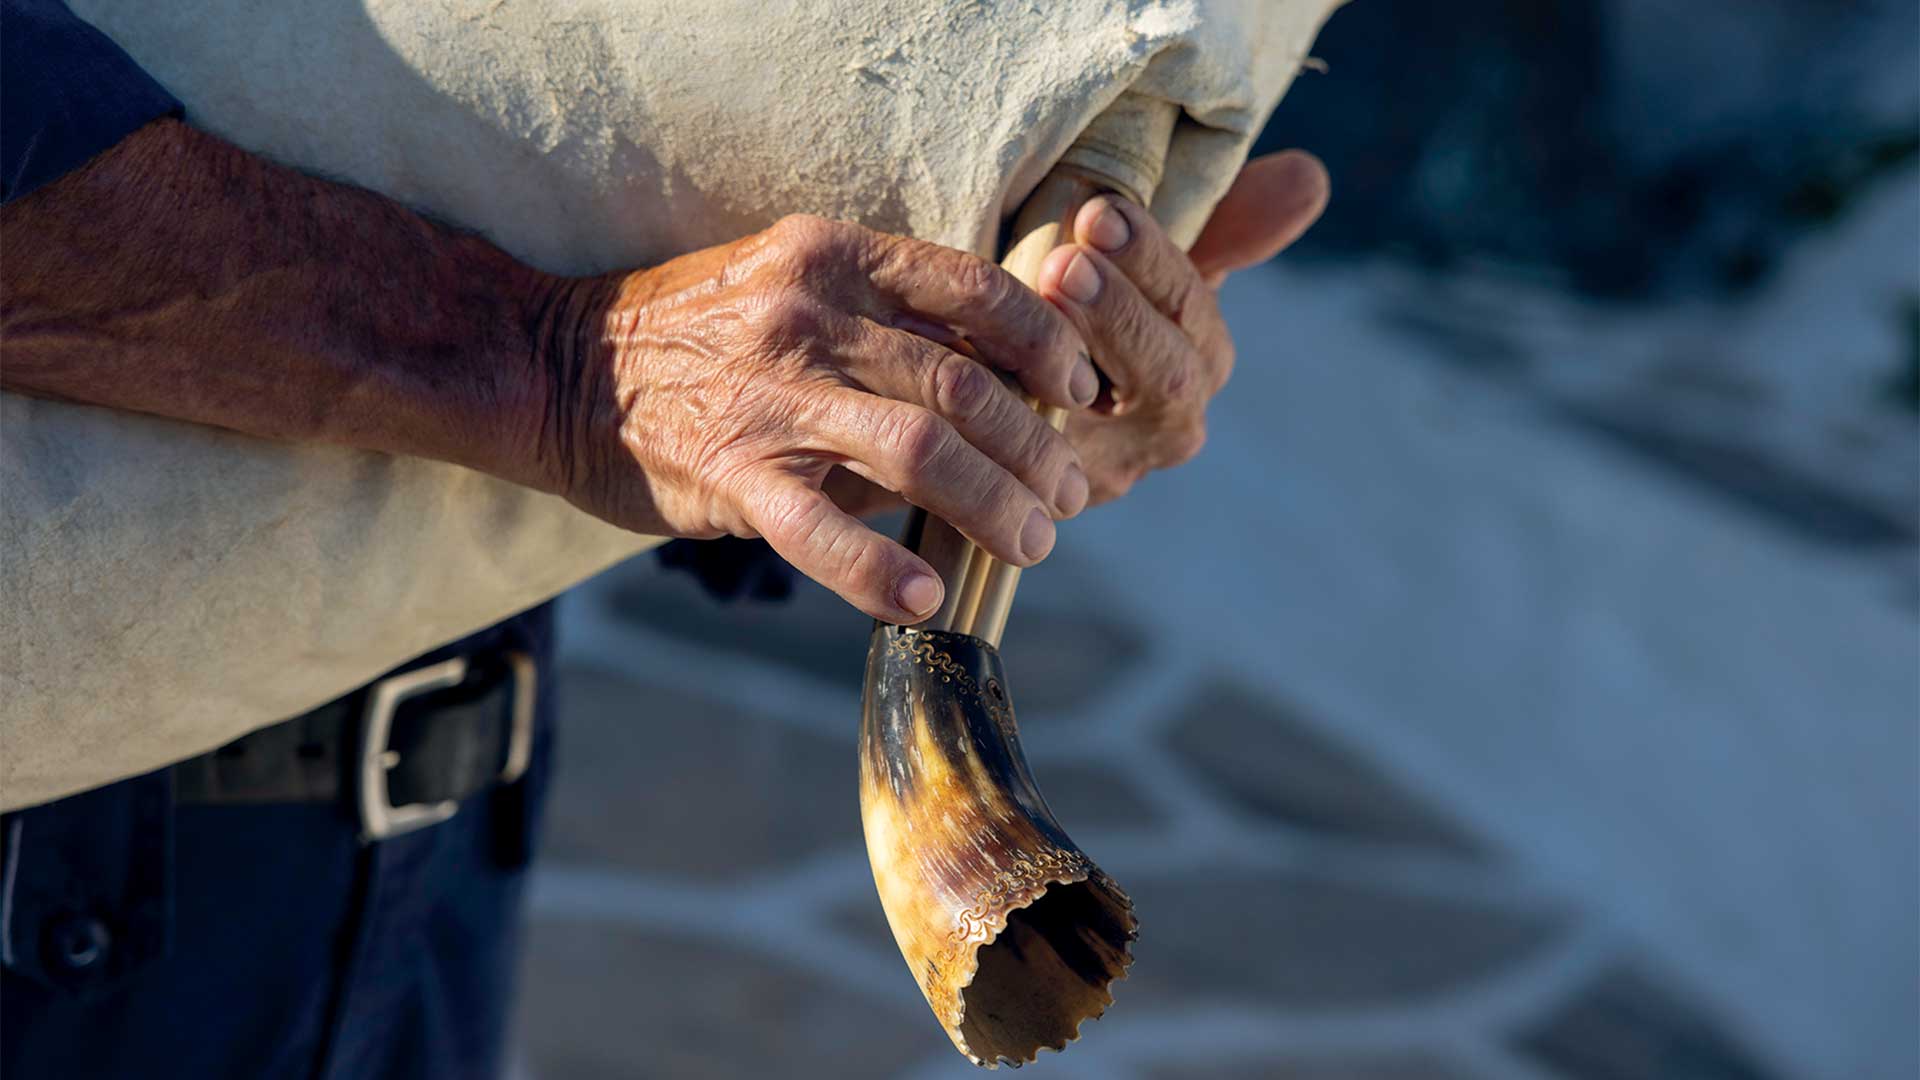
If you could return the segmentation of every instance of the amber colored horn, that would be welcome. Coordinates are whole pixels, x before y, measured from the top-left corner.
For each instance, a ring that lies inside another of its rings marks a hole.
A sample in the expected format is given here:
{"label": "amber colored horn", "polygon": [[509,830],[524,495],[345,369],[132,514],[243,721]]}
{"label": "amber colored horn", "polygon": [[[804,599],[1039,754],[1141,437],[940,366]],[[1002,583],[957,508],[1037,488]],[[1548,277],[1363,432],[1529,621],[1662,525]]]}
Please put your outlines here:
{"label": "amber colored horn", "polygon": [[1128,896],[1073,844],[1047,807],[1024,760],[996,648],[972,636],[880,624],[871,637],[860,741],[860,792],[866,842],[878,891],[896,941],[937,1018],[960,1052],[979,1065],[1032,1062],[1040,1047],[1063,1048],[1087,1018],[1099,1016],[1112,1001],[1108,984],[1125,975],[1136,927]]}
{"label": "amber colored horn", "polygon": [[[1017,569],[996,562],[944,522],[917,511],[904,541],[943,574],[948,596],[940,611],[917,627],[876,624],[869,647],[860,739],[860,789],[865,838],[879,896],[899,948],[937,1018],[959,1051],[979,1066],[1031,1063],[1042,1046],[1060,1050],[1112,1002],[1110,984],[1125,976],[1137,927],[1128,895],[1073,844],[1045,803],[1024,758],[996,644],[1017,582]],[[1145,204],[1156,185],[1176,117],[1172,105],[1127,94],[1095,121],[1024,203],[1004,266],[1029,285],[1083,201],[1104,190],[1118,191]]]}

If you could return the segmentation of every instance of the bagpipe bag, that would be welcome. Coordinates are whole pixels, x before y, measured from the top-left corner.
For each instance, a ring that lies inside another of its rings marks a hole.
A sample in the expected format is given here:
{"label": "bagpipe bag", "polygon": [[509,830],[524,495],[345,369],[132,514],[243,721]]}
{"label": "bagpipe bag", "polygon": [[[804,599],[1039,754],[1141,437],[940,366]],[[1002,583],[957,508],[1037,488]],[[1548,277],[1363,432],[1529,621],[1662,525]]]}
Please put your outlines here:
{"label": "bagpipe bag", "polygon": [[[992,255],[1000,227],[1089,121],[1126,91],[1176,103],[1182,110],[1152,209],[1182,242],[1191,242],[1339,0],[1059,0],[1007,4],[929,0],[371,0],[351,4],[256,0],[72,0],[73,10],[105,31],[186,104],[188,121],[280,162],[376,190],[445,221],[480,231],[518,257],[551,272],[585,273],[646,264],[752,232],[791,212],[811,212]],[[0,411],[0,809],[32,804],[175,761],[326,701],[410,657],[532,604],[660,540],[616,530],[551,497],[444,463],[325,446],[276,444],[198,425],[2,394]]]}

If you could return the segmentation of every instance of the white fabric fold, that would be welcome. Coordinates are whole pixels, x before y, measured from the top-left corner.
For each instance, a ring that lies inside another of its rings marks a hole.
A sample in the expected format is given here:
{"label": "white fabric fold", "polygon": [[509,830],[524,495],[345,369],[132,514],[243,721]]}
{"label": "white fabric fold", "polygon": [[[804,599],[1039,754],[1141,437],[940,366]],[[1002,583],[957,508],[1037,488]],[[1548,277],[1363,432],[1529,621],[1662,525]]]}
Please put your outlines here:
{"label": "white fabric fold", "polygon": [[[1153,212],[1190,243],[1339,0],[1061,0],[1031,5],[874,0],[365,0],[359,5],[250,0],[73,0],[73,4],[185,102],[191,122],[282,162],[369,187],[488,236],[529,263],[567,274],[646,264],[755,231],[789,212],[812,212],[990,254],[1001,225],[1092,117],[1128,89],[1182,106]],[[444,464],[322,447],[295,447],[144,417],[0,394],[0,809],[28,805],[176,761],[330,699],[398,662],[532,604],[658,541],[609,528],[554,499]]]}

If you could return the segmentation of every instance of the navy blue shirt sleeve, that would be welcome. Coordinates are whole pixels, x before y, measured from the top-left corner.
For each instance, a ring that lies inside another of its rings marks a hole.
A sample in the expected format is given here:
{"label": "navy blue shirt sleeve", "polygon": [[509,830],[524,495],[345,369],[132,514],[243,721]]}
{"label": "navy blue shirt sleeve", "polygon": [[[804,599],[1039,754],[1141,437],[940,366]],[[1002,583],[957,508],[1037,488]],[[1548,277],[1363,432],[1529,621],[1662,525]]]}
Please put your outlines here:
{"label": "navy blue shirt sleeve", "polygon": [[72,171],[155,118],[182,112],[181,104],[100,31],[73,15],[61,0],[0,0],[0,202],[12,201]]}

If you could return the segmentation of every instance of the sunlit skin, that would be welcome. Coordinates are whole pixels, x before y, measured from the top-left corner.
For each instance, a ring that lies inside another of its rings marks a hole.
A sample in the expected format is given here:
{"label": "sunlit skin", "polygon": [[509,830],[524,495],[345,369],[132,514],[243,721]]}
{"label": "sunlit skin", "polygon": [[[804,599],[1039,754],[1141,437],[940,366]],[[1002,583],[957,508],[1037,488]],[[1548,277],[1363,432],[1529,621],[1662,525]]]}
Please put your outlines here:
{"label": "sunlit skin", "polygon": [[[1113,196],[1092,200],[1077,214],[1072,235],[1043,265],[1037,298],[998,269],[969,255],[840,223],[803,218],[609,282],[590,324],[606,327],[590,358],[564,368],[585,373],[566,400],[597,402],[562,451],[569,467],[561,488],[575,503],[630,529],[686,536],[762,536],[794,566],[881,620],[914,621],[938,605],[944,589],[930,565],[856,518],[908,500],[949,521],[995,557],[1022,567],[1043,559],[1054,543],[1052,522],[1124,493],[1146,473],[1185,462],[1204,442],[1206,406],[1230,375],[1234,348],[1217,303],[1217,289],[1229,273],[1270,259],[1312,225],[1328,201],[1328,176],[1316,158],[1296,150],[1248,163],[1187,255],[1141,209]],[[1065,439],[1057,437],[988,368],[1010,371],[1035,399],[1071,410]],[[946,346],[964,337],[978,364]]]}
{"label": "sunlit skin", "polygon": [[[1113,386],[1094,410],[1070,417],[1067,433],[1086,465],[1095,504],[1120,496],[1148,472],[1181,463],[1198,451],[1205,435],[1205,405],[1226,383],[1234,362],[1234,344],[1218,307],[1217,290],[1231,273],[1266,262],[1300,237],[1324,211],[1329,195],[1328,175],[1316,157],[1290,150],[1251,161],[1215,211],[1189,255],[1174,247],[1150,216],[1119,200],[1094,200],[1075,218],[1074,243],[1052,253],[1044,265],[1039,288],[1079,327]],[[1060,282],[1076,256],[1084,256],[1112,287],[1102,289],[1091,304],[1080,304],[1066,296]],[[1118,250],[1103,255],[1104,212],[1122,213],[1135,236]]]}
{"label": "sunlit skin", "polygon": [[[1331,186],[1324,166],[1313,155],[1293,149],[1250,160],[1212,215],[1190,252],[1182,253],[1148,213],[1118,197],[1101,197],[1087,203],[1074,220],[1073,243],[1060,245],[1045,262],[1039,283],[1041,294],[1068,316],[1089,346],[1106,383],[1093,409],[1070,412],[1067,433],[1091,485],[1090,506],[1120,497],[1148,473],[1188,461],[1204,440],[1206,404],[1225,384],[1234,360],[1233,342],[1218,308],[1217,291],[1231,273],[1262,264],[1288,247],[1316,222],[1327,205]],[[857,512],[899,505],[899,499],[848,476],[831,477],[827,485],[841,504]],[[1076,255],[1083,255],[1102,286],[1089,303],[1074,300],[1061,284]],[[1121,235],[1104,217],[1110,213],[1123,219],[1128,237],[1109,247]]]}
{"label": "sunlit skin", "polygon": [[[1313,158],[1292,152],[1249,163],[1188,258],[1137,208],[1096,201],[1075,220],[1074,242],[1050,256],[1037,293],[971,253],[805,216],[657,266],[574,279],[538,272],[477,237],[428,220],[383,196],[282,168],[172,119],[149,124],[81,169],[0,209],[9,249],[0,266],[0,388],[229,428],[265,438],[339,445],[450,461],[548,492],[633,532],[676,537],[762,536],[793,565],[875,618],[910,623],[939,606],[944,586],[924,561],[855,516],[903,497],[948,520],[996,558],[1027,567],[1052,550],[1056,521],[1125,491],[1146,472],[1186,461],[1202,444],[1206,403],[1227,379],[1233,351],[1213,294],[1224,274],[1267,258],[1305,230],[1326,202],[1327,176]],[[1064,437],[1047,427],[996,374],[1071,415]]]}

